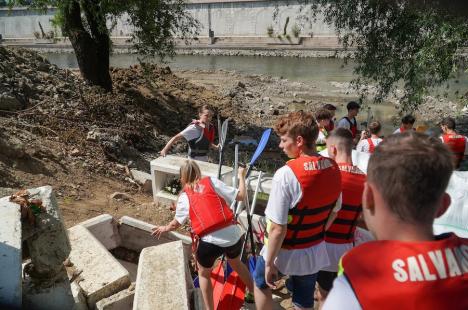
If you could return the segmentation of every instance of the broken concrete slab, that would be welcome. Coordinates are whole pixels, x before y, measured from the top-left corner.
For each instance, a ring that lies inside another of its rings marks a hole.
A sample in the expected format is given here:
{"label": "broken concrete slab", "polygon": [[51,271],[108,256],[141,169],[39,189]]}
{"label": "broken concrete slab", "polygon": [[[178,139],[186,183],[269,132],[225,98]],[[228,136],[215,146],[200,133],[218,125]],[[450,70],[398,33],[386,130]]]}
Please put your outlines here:
{"label": "broken concrete slab", "polygon": [[131,287],[125,290],[119,292],[109,297],[103,299],[99,301],[96,305],[97,310],[127,310],[132,309],[133,305],[135,291],[135,287],[131,285]]}
{"label": "broken concrete slab", "polygon": [[14,309],[20,309],[22,304],[22,239],[20,206],[9,201],[9,197],[5,197],[0,200],[0,218],[2,222],[0,226],[0,264],[1,268],[0,285],[0,308],[6,307],[10,307]]}
{"label": "broken concrete slab", "polygon": [[83,291],[79,285],[75,282],[71,282],[71,289],[73,296],[75,304],[74,305],[73,310],[87,310],[89,309],[87,305],[86,299],[84,296]]}
{"label": "broken concrete slab", "polygon": [[80,277],[79,285],[82,289],[88,305],[91,308],[95,307],[96,302],[129,287],[130,283],[129,273],[93,235],[84,226],[78,225],[69,229],[69,236],[72,246],[72,250],[70,254],[70,260],[76,268],[82,270]]}
{"label": "broken concrete slab", "polygon": [[190,309],[190,291],[193,287],[183,247],[182,241],[177,241],[143,249],[140,255],[133,308],[135,310],[172,309]]}
{"label": "broken concrete slab", "polygon": [[50,310],[73,309],[75,302],[70,282],[69,282],[67,274],[63,266],[62,265],[62,270],[53,277],[39,281],[36,280],[30,277],[26,277],[23,282],[23,309],[40,310]]}
{"label": "broken concrete slab", "polygon": [[97,239],[109,250],[119,247],[121,243],[121,239],[118,230],[118,224],[116,220],[112,216],[107,214],[100,215],[80,223],[80,224],[88,229],[93,235]]}
{"label": "broken concrete slab", "polygon": [[59,207],[51,186],[46,186],[28,190],[30,194],[30,199],[40,199],[47,212],[36,215],[36,225],[31,225],[25,221],[22,226],[23,239],[27,243],[31,259],[35,270],[35,274],[52,277],[62,269],[64,260],[68,257],[71,248],[63,222]]}
{"label": "broken concrete slab", "polygon": [[155,246],[166,243],[181,240],[183,241],[185,252],[186,250],[187,257],[190,257],[191,249],[191,238],[176,232],[171,232],[163,234],[160,239],[151,236],[152,230],[156,226],[124,215],[119,221],[119,233],[122,241],[121,246],[127,249],[139,252],[146,247],[151,246]]}
{"label": "broken concrete slab", "polygon": [[130,172],[132,177],[138,184],[142,185],[142,191],[146,193],[151,193],[152,191],[152,187],[151,174],[135,169],[131,169]]}

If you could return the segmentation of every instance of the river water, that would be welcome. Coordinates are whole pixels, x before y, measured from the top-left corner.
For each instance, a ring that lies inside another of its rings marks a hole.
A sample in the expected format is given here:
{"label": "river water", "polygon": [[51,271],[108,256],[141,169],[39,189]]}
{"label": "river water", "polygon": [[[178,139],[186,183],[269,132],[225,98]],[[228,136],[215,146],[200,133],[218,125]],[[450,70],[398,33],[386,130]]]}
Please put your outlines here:
{"label": "river water", "polygon": [[[344,64],[342,59],[332,58],[308,58],[241,56],[212,56],[190,55],[177,55],[173,59],[169,59],[167,63],[173,70],[217,70],[221,69],[239,72],[245,74],[260,74],[285,78],[292,81],[311,82],[325,92],[334,88],[330,82],[350,82],[353,78],[353,63]],[[388,135],[395,128],[391,120],[396,113],[394,106],[388,103],[375,105],[370,104],[372,115],[383,123],[383,134]],[[52,63],[62,68],[78,68],[74,53],[44,53],[43,55]],[[127,67],[138,63],[138,55],[132,54],[113,54],[110,59],[111,66],[118,67]],[[468,75],[462,73],[449,82],[451,93],[457,90],[464,93],[468,90]],[[360,113],[357,121],[361,122],[367,120],[367,113]],[[440,87],[433,93],[442,93],[446,88]],[[341,115],[346,112],[337,110],[337,115]],[[449,95],[452,100],[454,97]]]}

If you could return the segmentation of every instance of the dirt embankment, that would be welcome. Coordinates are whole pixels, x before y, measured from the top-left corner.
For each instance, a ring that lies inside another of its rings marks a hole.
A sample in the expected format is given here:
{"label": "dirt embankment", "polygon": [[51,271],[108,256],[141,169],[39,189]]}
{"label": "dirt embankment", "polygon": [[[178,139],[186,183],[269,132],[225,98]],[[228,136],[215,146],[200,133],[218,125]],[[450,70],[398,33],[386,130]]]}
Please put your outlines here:
{"label": "dirt embankment", "polygon": [[[196,115],[197,106],[208,103],[219,107],[224,118],[228,116],[228,111],[234,111],[231,98],[192,84],[174,75],[169,68],[162,68],[151,65],[142,67],[137,65],[127,69],[111,69],[114,91],[108,94],[97,87],[88,86],[76,73],[58,68],[36,53],[20,49],[0,48],[0,188],[10,188],[33,187],[48,184],[54,186],[64,213],[65,221],[70,225],[101,213],[133,216],[155,223],[162,223],[172,216],[170,212],[153,204],[151,195],[139,193],[139,187],[129,177],[127,168],[136,168],[149,172],[149,160],[155,157],[169,137],[183,129]],[[108,195],[117,191],[127,192],[130,197],[121,201],[111,200]],[[185,144],[179,144],[172,151],[183,151]],[[239,124],[248,117],[234,115]],[[10,192],[5,189],[4,196]]]}
{"label": "dirt embankment", "polygon": [[[149,65],[111,70],[114,87],[113,92],[107,93],[96,87],[89,86],[80,78],[79,73],[57,68],[37,53],[20,49],[7,49],[0,46],[0,191],[4,196],[10,192],[1,188],[33,187],[48,184],[55,187],[68,226],[101,213],[110,213],[117,216],[130,215],[156,224],[165,222],[172,216],[170,212],[153,204],[151,195],[140,193],[140,187],[129,177],[128,168],[136,168],[149,172],[149,160],[154,158],[169,138],[184,128],[196,115],[197,107],[208,103],[217,108],[223,118],[231,118],[227,141],[257,139],[265,126],[271,126],[279,115],[296,109],[313,110],[324,103],[332,103],[342,106],[355,96],[346,89],[338,86],[325,91],[313,83],[289,81],[285,79],[260,75],[245,75],[221,70],[215,71],[184,71],[173,74],[170,69]],[[274,169],[283,162],[277,148],[277,138],[271,137],[270,152],[266,151],[260,164],[261,169]],[[428,108],[430,116],[440,117],[441,109],[453,113],[453,104],[445,107],[438,104],[436,108]],[[116,191],[129,193],[129,199],[117,201],[108,197]],[[255,147],[242,146],[242,160],[247,161]],[[186,143],[180,143],[171,149],[173,153],[185,152]],[[233,146],[229,145],[224,163],[231,163]],[[213,151],[212,158],[217,162],[217,155]]]}

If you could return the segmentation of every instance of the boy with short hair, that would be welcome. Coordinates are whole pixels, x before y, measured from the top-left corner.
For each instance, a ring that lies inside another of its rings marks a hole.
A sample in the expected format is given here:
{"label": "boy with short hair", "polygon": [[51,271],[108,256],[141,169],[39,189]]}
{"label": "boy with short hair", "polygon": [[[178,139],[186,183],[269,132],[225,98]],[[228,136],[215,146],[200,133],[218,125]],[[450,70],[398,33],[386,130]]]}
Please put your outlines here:
{"label": "boy with short hair", "polygon": [[407,115],[406,115],[402,118],[400,127],[393,132],[393,134],[403,133],[403,132],[411,130],[414,130],[413,125],[414,127],[415,119],[416,121],[415,117],[409,114]]}
{"label": "boy with short hair", "polygon": [[468,239],[460,238],[452,233],[433,236],[433,223],[435,218],[443,214],[450,204],[450,196],[445,192],[453,170],[450,150],[435,138],[411,131],[397,135],[393,135],[385,139],[370,158],[367,173],[368,173],[363,195],[363,213],[366,224],[378,241],[372,241],[354,248],[342,257],[340,267],[340,275],[335,281],[323,309],[468,309]]}
{"label": "boy with short hair", "polygon": [[331,104],[325,104],[322,108],[327,110],[331,112],[332,113],[332,117],[328,126],[325,127],[328,132],[331,132],[335,127],[335,123],[336,119],[335,118],[335,114],[337,109],[336,106],[335,106]]}
{"label": "boy with short hair", "polygon": [[365,135],[367,134],[364,130],[361,134],[361,138],[357,146],[356,150],[361,152],[365,152],[372,153],[374,152],[376,146],[381,142],[382,142],[382,138],[380,138],[381,126],[381,124],[377,121],[373,121],[375,122],[371,122],[368,128],[370,135],[370,137]]}
{"label": "boy with short hair", "polygon": [[315,141],[318,135],[318,127],[315,119],[311,113],[300,111],[291,113],[280,118],[276,123],[275,130],[280,137],[280,147],[291,160],[275,173],[265,215],[269,223],[267,228],[268,238],[265,238],[265,245],[258,259],[254,274],[255,286],[255,300],[257,309],[272,309],[272,297],[271,288],[275,288],[278,272],[289,276],[286,286],[292,293],[292,301],[296,309],[313,309],[313,292],[318,271],[329,264],[324,238],[325,228],[330,214],[333,208],[337,209],[336,204],[341,192],[341,179],[339,170],[337,165],[332,159],[321,156],[315,152]]}
{"label": "boy with short hair", "polygon": [[349,130],[342,128],[338,128],[332,131],[327,140],[327,148],[329,157],[335,160],[340,169],[342,184],[342,203],[341,208],[337,213],[333,212],[330,217],[331,226],[327,228],[325,235],[326,246],[330,264],[319,272],[317,280],[319,287],[320,295],[319,299],[322,304],[332,286],[333,281],[337,275],[339,261],[344,253],[353,248],[354,244],[354,235],[362,210],[362,194],[364,187],[366,176],[357,166],[353,165],[352,156],[353,139]]}
{"label": "boy with short hair", "polygon": [[320,109],[316,111],[315,116],[319,128],[319,132],[318,137],[316,141],[316,148],[317,152],[320,152],[326,149],[326,141],[329,131],[328,133],[327,127],[330,123],[331,122],[332,114],[329,110],[325,109]]}
{"label": "boy with short hair", "polygon": [[358,114],[360,109],[360,105],[354,101],[350,101],[347,105],[348,114],[342,118],[340,120],[337,125],[338,128],[345,128],[351,131],[352,135],[353,135],[353,139],[356,139],[357,135],[357,122],[356,117]]}
{"label": "boy with short hair", "polygon": [[455,129],[456,127],[456,123],[454,119],[449,117],[443,119],[440,125],[443,133],[440,138],[441,138],[442,142],[448,146],[452,152],[453,156],[453,161],[456,169],[459,168],[462,161],[465,156],[468,155],[468,137],[458,134]]}

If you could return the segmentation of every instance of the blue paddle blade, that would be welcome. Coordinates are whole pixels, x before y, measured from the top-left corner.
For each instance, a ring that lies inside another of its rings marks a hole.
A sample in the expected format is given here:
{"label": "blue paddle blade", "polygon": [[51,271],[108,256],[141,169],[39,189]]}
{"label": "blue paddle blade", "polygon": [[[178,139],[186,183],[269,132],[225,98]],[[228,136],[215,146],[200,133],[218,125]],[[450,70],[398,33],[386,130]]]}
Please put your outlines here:
{"label": "blue paddle blade", "polygon": [[258,159],[265,148],[267,144],[272,131],[272,129],[268,127],[263,133],[256,150],[253,155],[249,164],[249,167],[247,171],[246,177],[248,177],[251,171],[251,169],[255,163],[257,159]]}
{"label": "blue paddle blade", "polygon": [[227,266],[225,270],[225,280],[227,279],[230,274],[231,274],[233,270],[232,268],[229,264],[228,262],[226,265]]}
{"label": "blue paddle blade", "polygon": [[256,257],[252,255],[252,256],[249,257],[248,264],[249,270],[252,275],[253,275],[256,267]]}
{"label": "blue paddle blade", "polygon": [[199,284],[199,279],[197,275],[193,281],[194,286],[195,288],[199,288],[200,287]]}

